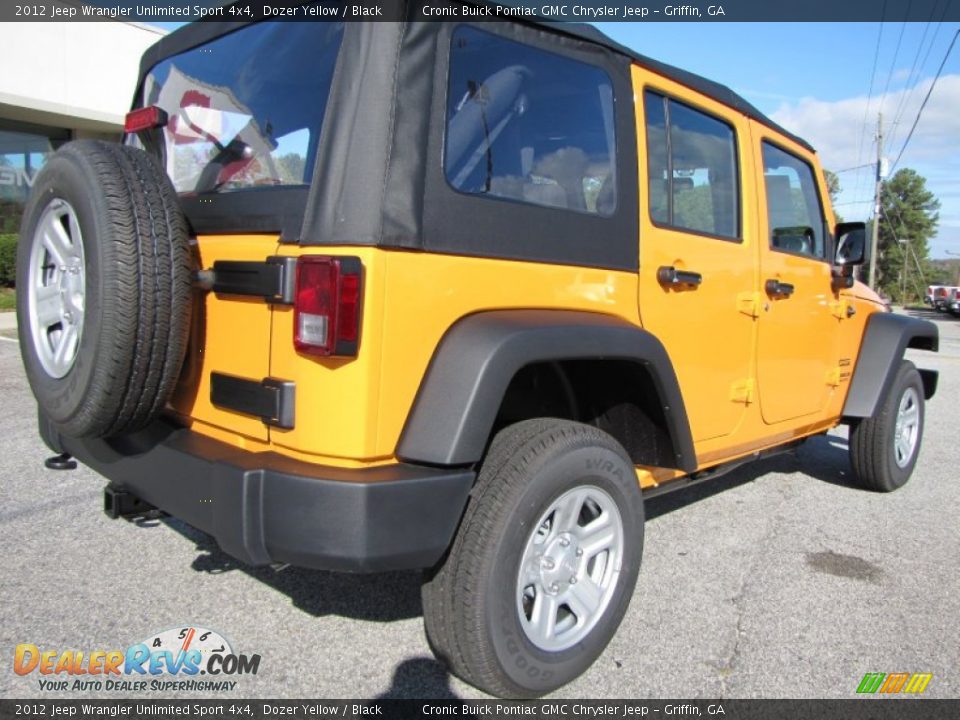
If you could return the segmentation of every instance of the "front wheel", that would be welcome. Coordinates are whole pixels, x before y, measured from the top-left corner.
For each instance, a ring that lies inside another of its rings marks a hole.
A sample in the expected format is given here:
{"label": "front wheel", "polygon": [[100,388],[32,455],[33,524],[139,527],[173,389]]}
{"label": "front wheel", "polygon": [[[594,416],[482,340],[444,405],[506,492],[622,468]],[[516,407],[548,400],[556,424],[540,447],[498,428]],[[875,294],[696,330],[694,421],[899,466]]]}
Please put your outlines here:
{"label": "front wheel", "polygon": [[854,474],[864,488],[880,492],[891,492],[903,486],[909,480],[918,458],[924,426],[924,390],[922,380],[915,366],[909,361],[903,360],[887,396],[882,401],[873,417],[862,420],[850,430],[850,457]]}
{"label": "front wheel", "polygon": [[612,638],[629,604],[638,573],[642,551],[643,525],[642,499],[634,468],[622,447],[609,435],[589,426],[562,420],[545,419],[520,422],[501,431],[494,439],[449,555],[423,585],[425,629],[434,652],[461,678],[490,693],[501,697],[533,697],[545,694],[576,678],[594,662]]}

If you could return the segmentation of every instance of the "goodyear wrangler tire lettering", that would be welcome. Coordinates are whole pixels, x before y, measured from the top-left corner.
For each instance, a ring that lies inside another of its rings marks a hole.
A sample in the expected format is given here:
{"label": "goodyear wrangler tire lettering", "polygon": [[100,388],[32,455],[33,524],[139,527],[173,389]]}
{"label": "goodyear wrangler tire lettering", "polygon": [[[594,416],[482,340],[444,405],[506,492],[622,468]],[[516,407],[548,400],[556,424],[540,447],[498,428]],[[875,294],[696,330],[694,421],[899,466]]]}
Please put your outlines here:
{"label": "goodyear wrangler tire lettering", "polygon": [[437,656],[464,680],[492,694],[505,697],[537,697],[564,685],[586,670],[605,648],[623,617],[635,586],[642,550],[643,505],[638,483],[626,452],[612,437],[593,427],[556,418],[520,422],[498,432],[486,456],[475,489],[448,556],[430,574],[423,587],[424,616],[428,639]]}
{"label": "goodyear wrangler tire lettering", "polygon": [[185,354],[190,323],[192,263],[186,225],[174,190],[164,171],[142,150],[99,141],[74,141],[54,152],[39,173],[24,215],[18,251],[17,286],[20,347],[29,382],[43,414],[66,436],[90,438],[115,436],[141,428],[159,414],[174,388]]}

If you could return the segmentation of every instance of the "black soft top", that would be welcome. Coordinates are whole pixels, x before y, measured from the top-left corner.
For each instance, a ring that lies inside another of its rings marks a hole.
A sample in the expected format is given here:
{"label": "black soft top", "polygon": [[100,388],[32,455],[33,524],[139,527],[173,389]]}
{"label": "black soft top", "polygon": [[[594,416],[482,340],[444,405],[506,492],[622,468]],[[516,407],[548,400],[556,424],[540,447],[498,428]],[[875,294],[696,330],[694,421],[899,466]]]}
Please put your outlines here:
{"label": "black soft top", "polygon": [[542,20],[534,20],[535,24],[598,44],[628,57],[639,65],[722,103],[774,130],[813,152],[814,148],[804,140],[785,129],[760,111],[752,104],[727,86],[682,69],[645,56],[613,40],[594,26],[583,23],[564,23]]}
{"label": "black soft top", "polygon": [[[593,26],[585,23],[560,22],[532,17],[525,17],[504,21],[530,24],[599,45],[629,58],[640,65],[722,103],[782,134],[811,151],[813,146],[776,123],[741,96],[726,86],[693,73],[645,56],[613,40]],[[138,88],[151,68],[162,60],[203,44],[246,25],[250,22],[220,22],[201,20],[187,25],[164,37],[148,49],[142,58]],[[474,5],[497,4],[486,0],[466,0]],[[312,4],[309,0],[301,1],[295,4]]]}
{"label": "black soft top", "polygon": [[[614,183],[618,199],[612,215],[591,214],[458,192],[445,177],[442,156],[446,123],[435,120],[445,116],[450,43],[461,21],[449,17],[441,23],[424,14],[422,0],[400,6],[389,22],[346,22],[327,103],[337,111],[326,113],[312,158],[313,178],[326,178],[330,181],[238,192],[183,194],[180,201],[194,233],[280,233],[281,241],[305,245],[386,247],[469,256],[596,267],[634,272],[639,271],[640,193],[631,67],[636,63],[707,96],[785,135],[784,131],[727,87],[637,54],[616,43],[591,26],[553,22],[540,18],[492,22],[464,21],[505,38],[601,67],[610,78],[614,95],[627,101],[615,104],[613,116],[617,141]],[[141,79],[159,62],[251,24],[200,21],[168,35],[144,54]],[[603,242],[584,242],[584,238],[603,238]]]}

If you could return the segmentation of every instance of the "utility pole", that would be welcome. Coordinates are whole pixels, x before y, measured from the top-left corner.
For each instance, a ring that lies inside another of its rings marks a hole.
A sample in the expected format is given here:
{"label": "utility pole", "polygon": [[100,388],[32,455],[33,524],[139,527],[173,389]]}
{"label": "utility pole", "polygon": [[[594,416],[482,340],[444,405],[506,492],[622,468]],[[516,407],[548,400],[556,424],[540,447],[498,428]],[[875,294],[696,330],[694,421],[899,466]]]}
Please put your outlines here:
{"label": "utility pole", "polygon": [[910,256],[911,249],[909,243],[909,239],[898,239],[897,242],[902,246],[903,260],[901,275],[901,305],[905,307],[906,305],[907,279],[908,269],[908,260]]}
{"label": "utility pole", "polygon": [[870,288],[876,290],[876,276],[881,202],[882,184],[883,140],[882,111],[878,114],[877,135],[877,154],[874,217],[872,231],[868,283]]}

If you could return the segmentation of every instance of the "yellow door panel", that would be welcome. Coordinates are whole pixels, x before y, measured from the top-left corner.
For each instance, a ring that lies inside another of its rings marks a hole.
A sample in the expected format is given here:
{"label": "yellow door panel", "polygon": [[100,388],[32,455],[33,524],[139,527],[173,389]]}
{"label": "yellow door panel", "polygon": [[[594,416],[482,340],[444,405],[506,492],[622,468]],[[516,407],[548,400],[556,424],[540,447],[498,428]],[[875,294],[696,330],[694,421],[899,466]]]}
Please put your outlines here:
{"label": "yellow door panel", "polygon": [[[640,168],[641,208],[639,306],[643,326],[661,340],[672,360],[683,395],[695,443],[734,434],[754,399],[752,374],[758,306],[754,215],[746,210],[755,206],[753,184],[741,180],[743,168],[751,168],[745,118],[703,98],[692,98],[688,89],[633,67]],[[717,214],[715,204],[725,200],[716,181],[718,161],[707,150],[698,157],[696,140],[705,145],[724,142],[724,131],[737,140],[726,141],[736,165],[735,192],[740,193],[733,222]],[[682,157],[670,158],[674,181],[670,186],[663,170],[667,132],[659,133],[669,112],[673,149],[682,134],[696,128],[697,116],[685,111],[689,108],[706,113],[710,118],[702,135],[687,144],[690,150]],[[700,275],[700,284],[664,284],[658,274],[663,267]],[[661,110],[659,95],[684,103]],[[684,229],[667,226],[671,220],[686,224]],[[665,198],[667,193],[673,198],[673,217]],[[735,237],[720,237],[731,226]],[[715,224],[720,226],[717,233],[708,232]],[[714,122],[720,119],[728,131]],[[715,129],[716,138],[705,134]],[[647,135],[648,119],[653,130]]]}
{"label": "yellow door panel", "polygon": [[[270,353],[271,306],[259,298],[219,295],[209,292],[199,296],[199,317],[194,319],[186,366],[172,403],[176,411],[185,416],[246,437],[264,441],[268,439],[267,428],[260,419],[213,406],[210,401],[210,373],[217,372],[260,381],[269,375]],[[196,244],[200,268],[210,268],[217,260],[262,261],[276,251],[278,240],[275,236],[224,236],[199,236]]]}
{"label": "yellow door panel", "polygon": [[825,408],[831,391],[829,380],[831,369],[837,366],[836,351],[837,329],[840,322],[829,310],[832,299],[830,266],[823,262],[767,251],[762,264],[764,278],[793,285],[793,294],[782,296],[772,295],[768,301],[769,310],[761,317],[758,370],[760,404],[764,420],[771,424],[820,412]]}
{"label": "yellow door panel", "polygon": [[758,366],[758,391],[763,421],[775,424],[823,414],[837,386],[838,338],[842,318],[837,305],[841,300],[832,287],[831,242],[823,190],[813,154],[774,135],[758,124],[753,124],[756,149],[756,172],[759,179],[761,243],[761,291],[766,295],[759,323]]}
{"label": "yellow door panel", "polygon": [[[753,247],[652,228],[647,229],[641,253],[640,310],[644,327],[658,337],[667,349],[678,377],[694,439],[700,441],[734,433],[749,401],[739,389],[749,383],[754,349],[754,319],[739,310],[736,301],[737,292],[751,287],[755,280],[751,258]],[[656,270],[665,265],[700,273],[703,279],[696,289],[664,289],[656,279]]]}

